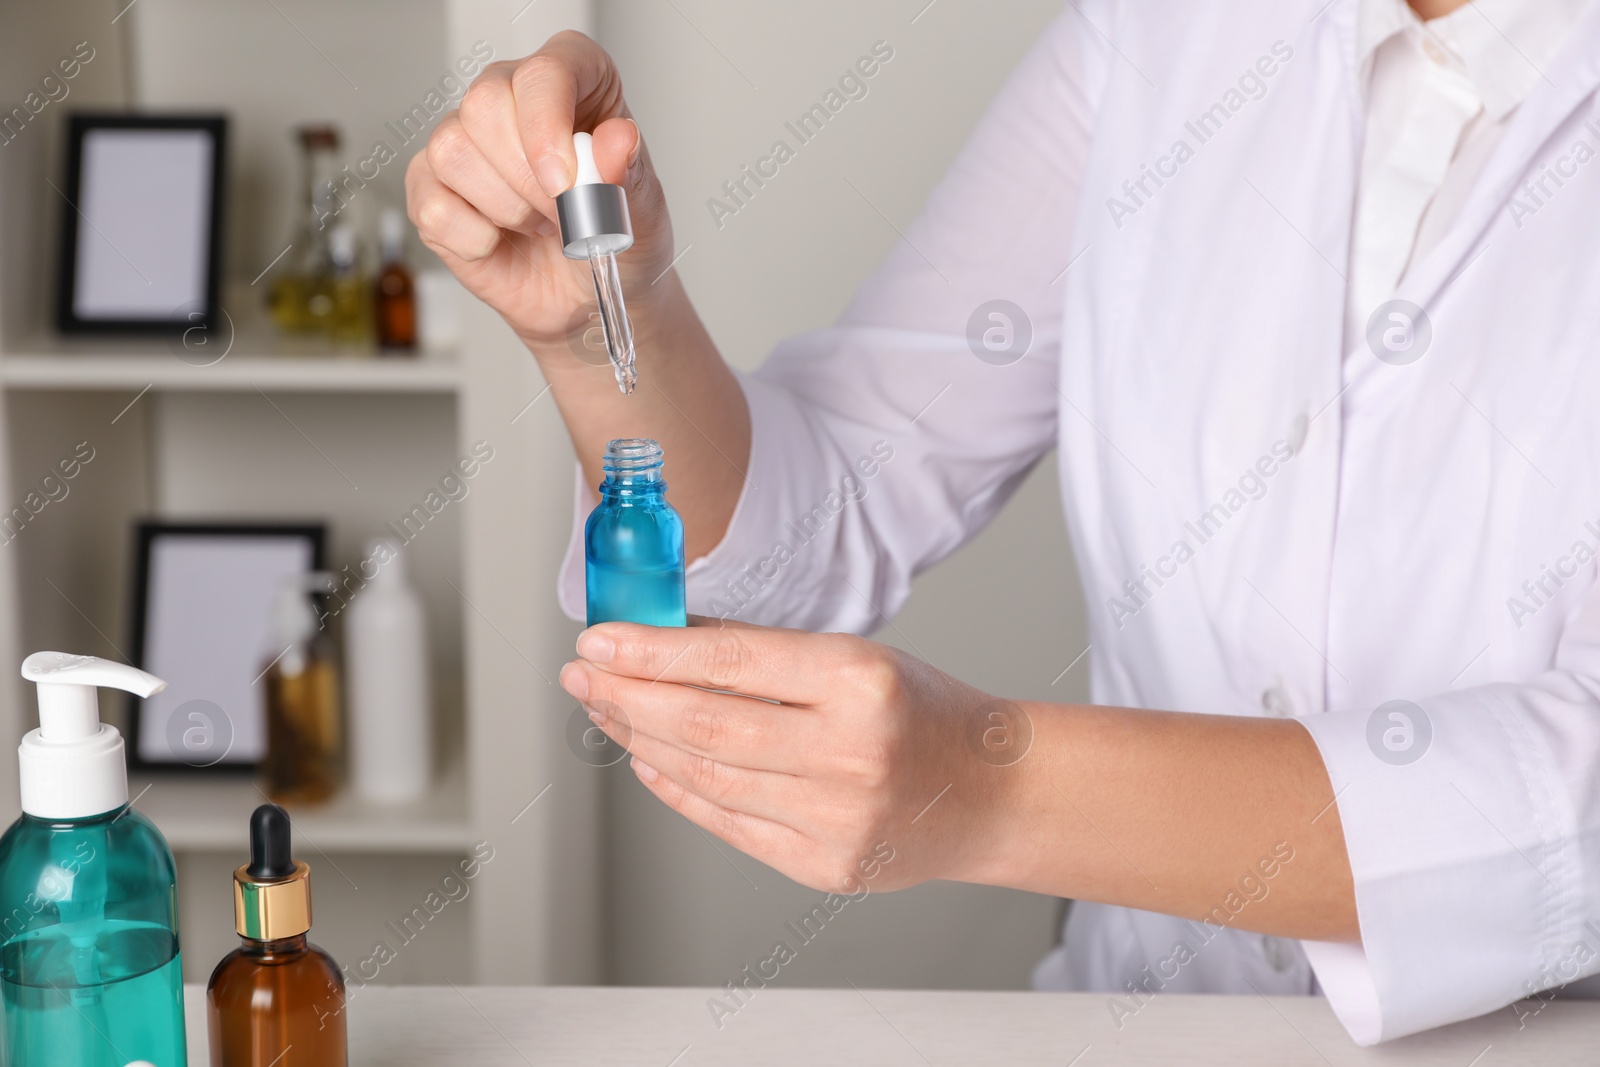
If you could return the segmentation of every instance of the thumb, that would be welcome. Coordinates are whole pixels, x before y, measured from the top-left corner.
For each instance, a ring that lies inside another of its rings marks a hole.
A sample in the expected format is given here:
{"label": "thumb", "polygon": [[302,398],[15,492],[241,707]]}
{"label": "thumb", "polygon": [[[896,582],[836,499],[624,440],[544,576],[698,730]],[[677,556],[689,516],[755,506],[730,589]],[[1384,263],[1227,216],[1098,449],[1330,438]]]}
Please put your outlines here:
{"label": "thumb", "polygon": [[664,192],[653,169],[638,126],[633,119],[624,116],[609,119],[597,126],[592,134],[596,164],[604,181],[622,186],[626,192],[637,245],[644,250],[646,261],[657,262],[662,251],[670,257],[671,235]]}
{"label": "thumb", "polygon": [[642,156],[643,146],[642,136],[636,123],[629,117],[619,117],[606,120],[595,128],[592,135],[595,160],[604,181],[627,187],[635,165]]}

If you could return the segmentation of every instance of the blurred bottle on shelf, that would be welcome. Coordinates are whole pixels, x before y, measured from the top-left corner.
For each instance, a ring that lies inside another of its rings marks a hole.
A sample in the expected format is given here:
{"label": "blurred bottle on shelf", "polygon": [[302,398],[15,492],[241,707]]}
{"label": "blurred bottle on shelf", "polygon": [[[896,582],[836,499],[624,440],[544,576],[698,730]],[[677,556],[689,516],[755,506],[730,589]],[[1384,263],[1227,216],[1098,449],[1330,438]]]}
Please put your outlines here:
{"label": "blurred bottle on shelf", "polygon": [[331,286],[333,270],[331,231],[326,222],[331,218],[340,136],[336,128],[325,123],[302,126],[297,132],[301,153],[302,190],[294,212],[295,222],[290,247],[268,292],[271,316],[280,329],[295,333],[326,332],[335,307]]}
{"label": "blurred bottle on shelf", "polygon": [[447,269],[420,270],[415,279],[418,334],[419,345],[425,352],[448,352],[457,349],[461,343],[462,329],[460,305],[463,291],[460,284]]}
{"label": "blurred bottle on shelf", "polygon": [[377,340],[383,351],[394,352],[414,350],[417,343],[417,302],[414,280],[404,261],[405,218],[397,208],[386,208],[381,215],[380,230],[381,265],[374,290]]}
{"label": "blurred bottle on shelf", "polygon": [[326,331],[335,342],[342,344],[362,344],[371,342],[373,326],[370,279],[362,268],[359,246],[354,229],[350,225],[341,223],[330,228],[329,241],[330,273],[327,284],[329,308],[324,326]]}
{"label": "blurred bottle on shelf", "polygon": [[389,804],[416,799],[428,790],[433,764],[431,700],[426,617],[420,596],[407,579],[405,555],[397,541],[380,539],[369,542],[360,574],[365,578],[369,562],[377,567],[350,603],[344,630],[349,708],[351,784],[361,796]]}
{"label": "blurred bottle on shelf", "polygon": [[272,643],[266,655],[271,658],[263,672],[267,726],[267,754],[262,766],[266,794],[279,804],[316,803],[329,799],[336,790],[341,744],[341,719],[338,676],[325,633],[320,632],[317,611],[311,600],[312,593],[328,591],[332,579],[325,572],[288,578],[280,590],[271,618]]}

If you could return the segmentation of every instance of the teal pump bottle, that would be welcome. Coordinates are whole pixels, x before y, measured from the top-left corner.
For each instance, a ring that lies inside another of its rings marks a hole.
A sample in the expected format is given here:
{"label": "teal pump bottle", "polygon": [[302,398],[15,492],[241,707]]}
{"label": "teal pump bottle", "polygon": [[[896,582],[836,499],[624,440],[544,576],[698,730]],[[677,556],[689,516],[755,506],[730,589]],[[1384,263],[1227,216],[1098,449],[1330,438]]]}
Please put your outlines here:
{"label": "teal pump bottle", "polygon": [[686,626],[684,547],[682,519],[666,500],[667,485],[662,476],[663,452],[657,441],[646,439],[620,439],[609,441],[603,463],[605,478],[599,489],[602,500],[588,518],[585,529],[587,625],[622,620],[656,626]]}
{"label": "teal pump bottle", "polygon": [[163,681],[135,668],[92,657],[43,652],[29,656],[22,665],[22,677],[37,683],[41,728],[28,732],[19,747],[22,816],[0,838],[0,991],[4,1004],[4,1064],[11,1067],[122,1067],[141,1060],[156,1067],[186,1067],[186,1058],[173,855],[158,829],[128,804],[124,743],[117,729],[99,722],[96,686],[109,686],[148,696],[166,687]]}

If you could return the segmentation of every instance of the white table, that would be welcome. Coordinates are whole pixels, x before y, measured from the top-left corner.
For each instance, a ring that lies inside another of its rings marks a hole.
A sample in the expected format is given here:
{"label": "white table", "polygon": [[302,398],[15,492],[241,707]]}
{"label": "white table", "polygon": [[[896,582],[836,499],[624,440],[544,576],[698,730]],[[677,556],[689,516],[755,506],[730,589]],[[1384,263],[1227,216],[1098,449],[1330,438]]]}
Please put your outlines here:
{"label": "white table", "polygon": [[[351,1065],[556,1067],[560,1065],[666,1067],[715,1065],[925,1067],[1004,1064],[1085,1067],[1131,1064],[1180,1064],[1279,1067],[1294,1065],[1415,1064],[1467,1067],[1600,1064],[1600,1003],[1554,1002],[1521,1021],[1511,1010],[1371,1049],[1354,1047],[1321,998],[1200,997],[1161,994],[1117,1029],[1102,995],[1073,994],[805,990],[763,989],[718,1030],[705,1003],[712,991],[692,989],[447,987],[373,987],[355,993],[350,1003]],[[203,989],[187,988],[190,1065],[207,1065]]]}

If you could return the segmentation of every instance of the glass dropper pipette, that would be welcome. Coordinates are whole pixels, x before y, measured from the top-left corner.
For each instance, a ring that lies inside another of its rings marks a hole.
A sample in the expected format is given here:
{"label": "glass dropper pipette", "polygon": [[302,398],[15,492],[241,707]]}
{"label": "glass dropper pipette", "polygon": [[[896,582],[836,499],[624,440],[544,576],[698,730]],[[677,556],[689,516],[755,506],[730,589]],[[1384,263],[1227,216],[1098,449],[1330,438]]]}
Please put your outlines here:
{"label": "glass dropper pipette", "polygon": [[625,192],[620,186],[603,182],[594,159],[592,135],[577,132],[572,139],[579,168],[575,185],[555,199],[565,257],[589,261],[607,353],[620,389],[625,395],[633,392],[637,381],[633,333],[623,297],[617,255],[632,246],[633,236]]}

